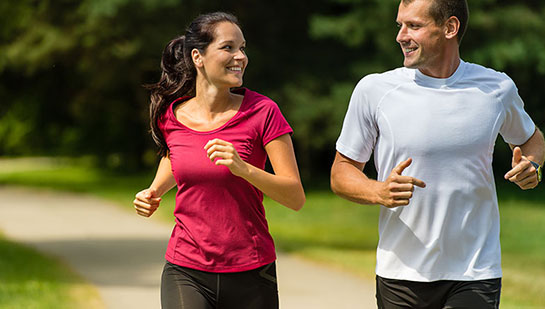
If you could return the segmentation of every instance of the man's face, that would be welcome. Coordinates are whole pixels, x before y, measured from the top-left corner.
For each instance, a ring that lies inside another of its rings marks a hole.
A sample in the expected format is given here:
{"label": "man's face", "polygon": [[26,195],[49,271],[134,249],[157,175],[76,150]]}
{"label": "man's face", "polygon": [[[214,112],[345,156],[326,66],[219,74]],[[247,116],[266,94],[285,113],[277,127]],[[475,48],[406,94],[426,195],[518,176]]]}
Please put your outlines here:
{"label": "man's face", "polygon": [[400,29],[396,38],[396,40],[401,46],[404,57],[404,67],[419,69],[423,73],[431,76],[435,76],[431,72],[435,71],[444,64],[444,45],[446,41],[444,25],[437,25],[433,19],[429,14],[429,8],[433,1],[427,0],[416,0],[409,4],[400,3],[396,21]]}

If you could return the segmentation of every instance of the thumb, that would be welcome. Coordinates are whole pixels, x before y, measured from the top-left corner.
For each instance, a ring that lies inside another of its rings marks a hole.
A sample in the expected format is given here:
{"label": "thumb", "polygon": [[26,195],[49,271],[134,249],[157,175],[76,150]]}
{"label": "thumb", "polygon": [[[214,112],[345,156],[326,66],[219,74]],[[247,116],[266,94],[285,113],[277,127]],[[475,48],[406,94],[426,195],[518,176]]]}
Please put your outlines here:
{"label": "thumb", "polygon": [[520,148],[521,147],[516,147],[513,149],[513,153],[512,164],[513,166],[517,164],[521,161],[522,157],[522,152]]}
{"label": "thumb", "polygon": [[394,172],[399,175],[401,175],[404,170],[409,166],[410,166],[412,162],[412,158],[408,158],[408,159],[402,162],[393,169],[393,173]]}

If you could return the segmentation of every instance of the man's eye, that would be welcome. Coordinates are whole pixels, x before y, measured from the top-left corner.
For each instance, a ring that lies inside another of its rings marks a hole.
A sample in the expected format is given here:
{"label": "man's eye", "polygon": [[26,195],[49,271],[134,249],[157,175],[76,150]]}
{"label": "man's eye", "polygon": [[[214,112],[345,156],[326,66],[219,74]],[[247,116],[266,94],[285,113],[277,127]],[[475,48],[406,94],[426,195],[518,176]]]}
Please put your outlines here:
{"label": "man's eye", "polygon": [[246,48],[247,47],[243,46],[239,49],[244,52],[245,52]]}

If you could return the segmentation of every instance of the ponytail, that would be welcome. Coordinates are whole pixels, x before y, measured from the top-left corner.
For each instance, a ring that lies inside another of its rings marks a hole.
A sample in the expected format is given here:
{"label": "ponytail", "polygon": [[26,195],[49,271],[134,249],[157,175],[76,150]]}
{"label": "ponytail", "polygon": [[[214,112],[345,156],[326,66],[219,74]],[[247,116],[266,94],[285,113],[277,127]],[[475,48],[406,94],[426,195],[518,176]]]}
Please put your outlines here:
{"label": "ponytail", "polygon": [[192,95],[194,91],[196,72],[195,68],[190,57],[185,57],[185,36],[180,36],[170,41],[164,49],[161,61],[161,67],[162,71],[160,79],[157,83],[144,86],[151,91],[150,116],[151,136],[159,148],[158,154],[161,156],[166,156],[168,151],[168,147],[164,138],[159,128],[159,120],[174,99],[183,96]]}

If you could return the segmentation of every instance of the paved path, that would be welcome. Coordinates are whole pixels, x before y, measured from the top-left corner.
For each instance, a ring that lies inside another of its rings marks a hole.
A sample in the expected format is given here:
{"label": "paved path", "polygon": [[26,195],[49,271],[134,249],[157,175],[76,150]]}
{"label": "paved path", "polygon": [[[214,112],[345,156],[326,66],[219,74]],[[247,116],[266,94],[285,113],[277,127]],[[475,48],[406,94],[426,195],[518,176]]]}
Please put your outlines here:
{"label": "paved path", "polygon": [[[9,238],[29,245],[65,261],[91,282],[96,285],[107,308],[117,309],[160,308],[159,289],[160,276],[164,260],[163,255],[172,227],[153,218],[147,219],[140,217],[106,201],[85,195],[0,186],[0,230]],[[277,262],[281,309],[375,308],[373,284],[348,274],[328,269],[295,257],[281,254]]]}

